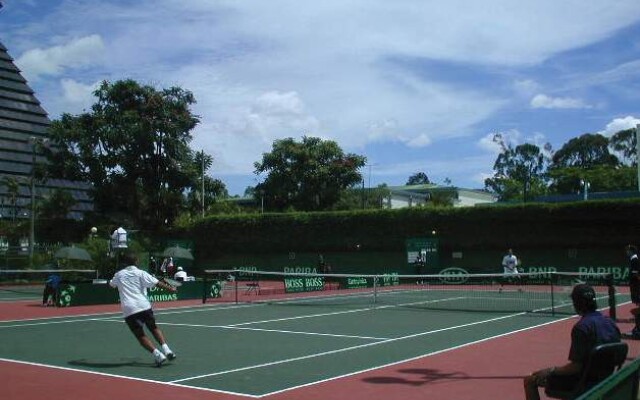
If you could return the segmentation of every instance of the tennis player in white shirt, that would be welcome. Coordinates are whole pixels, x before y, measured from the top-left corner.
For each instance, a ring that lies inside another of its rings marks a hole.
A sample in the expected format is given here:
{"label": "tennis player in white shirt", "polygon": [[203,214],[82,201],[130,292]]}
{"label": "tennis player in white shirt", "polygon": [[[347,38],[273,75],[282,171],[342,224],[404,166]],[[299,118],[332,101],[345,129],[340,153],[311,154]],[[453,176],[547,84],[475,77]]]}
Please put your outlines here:
{"label": "tennis player in white shirt", "polygon": [[[130,329],[141,345],[153,355],[156,366],[160,367],[167,359],[172,360],[176,358],[175,353],[171,350],[166,342],[163,332],[157,327],[151,304],[146,295],[147,289],[157,286],[172,292],[176,292],[176,288],[158,279],[137,267],[137,256],[133,251],[129,250],[123,254],[122,259],[125,267],[116,273],[109,283],[111,287],[117,288],[119,292],[122,311],[126,322]],[[144,325],[150,331],[161,347],[162,351],[158,349],[149,337],[145,334]]]}

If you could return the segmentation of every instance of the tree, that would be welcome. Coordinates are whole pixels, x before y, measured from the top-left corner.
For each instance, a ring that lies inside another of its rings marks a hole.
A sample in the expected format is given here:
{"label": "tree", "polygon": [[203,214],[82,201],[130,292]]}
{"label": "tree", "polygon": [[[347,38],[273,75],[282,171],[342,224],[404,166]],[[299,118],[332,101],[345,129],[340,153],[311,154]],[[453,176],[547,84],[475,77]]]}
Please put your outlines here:
{"label": "tree", "polygon": [[[531,144],[524,144],[513,147],[505,142],[500,134],[496,134],[493,140],[501,146],[502,152],[498,155],[493,168],[495,172],[494,176],[485,180],[485,187],[499,196],[500,200],[521,200],[526,201],[533,197],[545,194],[546,190],[546,179],[545,174],[549,159],[538,146]],[[546,150],[550,149],[548,144]]]}
{"label": "tree", "polygon": [[[213,162],[213,158],[202,151],[196,153],[193,162],[187,167],[183,167],[189,177],[190,183],[187,195],[187,208],[189,212],[195,215],[202,215],[203,207],[206,214],[214,204],[220,199],[228,198],[228,192],[223,182],[206,175]],[[204,200],[203,197],[203,189],[204,191]]]}
{"label": "tree", "polygon": [[361,188],[353,188],[343,191],[339,200],[330,209],[344,211],[349,210],[374,209],[383,209],[388,207],[388,199],[390,195],[390,190],[386,184],[381,184],[374,188],[365,189]]}
{"label": "tree", "polygon": [[60,189],[57,189],[52,192],[51,196],[40,203],[40,213],[42,218],[49,219],[65,219],[76,202],[72,195],[68,191],[64,191]]}
{"label": "tree", "polygon": [[414,174],[409,177],[407,182],[406,185],[414,185],[429,184],[431,183],[427,175],[423,172],[419,172]]}
{"label": "tree", "polygon": [[256,174],[266,173],[266,179],[255,187],[255,192],[264,194],[265,207],[271,210],[280,210],[291,209],[307,211],[330,209],[340,198],[341,193],[346,189],[362,182],[362,177],[358,170],[364,166],[366,161],[365,157],[353,154],[345,154],[336,142],[313,137],[304,136],[301,142],[297,142],[292,138],[283,139],[274,141],[271,152],[263,154],[262,161],[254,164]]}
{"label": "tree", "polygon": [[635,129],[631,129],[623,130],[616,133],[610,138],[610,146],[614,151],[622,156],[621,162],[626,165],[637,166],[637,158],[636,151],[637,141]]}
{"label": "tree", "polygon": [[112,83],[104,81],[94,93],[97,99],[90,111],[76,116],[65,114],[51,125],[50,136],[53,146],[46,152],[50,162],[50,173],[57,177],[90,182],[95,187],[94,200],[96,209],[104,214],[125,210],[136,222],[145,227],[156,227],[172,221],[184,206],[183,192],[197,188],[195,171],[199,170],[196,157],[188,145],[192,139],[191,131],[199,121],[198,117],[190,112],[190,106],[196,102],[191,92],[175,87],[159,90],[149,86],[143,86],[131,79]]}
{"label": "tree", "polygon": [[599,134],[590,134],[588,133],[570,140],[562,146],[562,148],[555,153],[552,158],[552,168],[575,167],[586,169],[598,165],[608,165],[614,167],[619,165],[619,159],[609,151],[609,140],[605,137]]}
{"label": "tree", "polygon": [[[588,180],[592,185],[591,190],[603,190],[606,185],[611,190],[619,190],[615,187],[618,182],[613,181],[614,187],[609,184],[604,184],[606,178],[600,179],[595,179],[595,175],[611,177],[616,174],[615,170],[619,168],[621,164],[617,157],[609,152],[609,139],[599,134],[591,134],[587,133],[571,140],[564,144],[552,157],[552,164],[549,169],[549,175],[552,179],[551,191],[557,193],[576,193],[582,191],[581,180]],[[596,185],[595,182],[602,182],[602,185]],[[624,185],[623,181],[619,182]]]}
{"label": "tree", "polygon": [[20,190],[20,183],[16,177],[8,176],[3,176],[2,184],[6,187],[6,191],[9,197],[9,203],[12,208],[12,220],[15,221],[17,214],[17,201]]}

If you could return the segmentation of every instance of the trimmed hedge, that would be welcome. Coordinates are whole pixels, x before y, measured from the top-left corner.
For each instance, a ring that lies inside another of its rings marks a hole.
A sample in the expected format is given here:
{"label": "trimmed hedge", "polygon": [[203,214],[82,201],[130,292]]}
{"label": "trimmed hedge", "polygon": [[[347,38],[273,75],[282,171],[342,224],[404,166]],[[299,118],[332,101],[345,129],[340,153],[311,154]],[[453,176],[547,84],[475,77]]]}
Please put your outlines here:
{"label": "trimmed hedge", "polygon": [[532,249],[615,247],[621,248],[625,243],[637,243],[640,236],[640,200],[618,200],[614,201],[591,201],[559,204],[537,203],[514,205],[459,208],[408,208],[396,210],[377,210],[369,211],[212,216],[198,222],[188,229],[173,232],[179,237],[194,240],[200,260],[213,259],[223,254],[238,253],[262,254],[281,252],[333,252],[348,251],[359,245],[370,251],[404,251],[406,238],[431,236],[432,230],[436,230],[442,248],[446,250],[501,249],[509,248]]}

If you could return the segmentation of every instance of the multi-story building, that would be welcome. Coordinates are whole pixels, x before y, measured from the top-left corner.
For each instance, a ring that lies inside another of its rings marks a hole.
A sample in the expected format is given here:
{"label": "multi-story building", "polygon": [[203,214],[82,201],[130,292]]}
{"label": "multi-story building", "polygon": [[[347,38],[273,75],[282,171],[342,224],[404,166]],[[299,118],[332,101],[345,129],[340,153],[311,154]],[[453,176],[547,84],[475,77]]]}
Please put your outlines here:
{"label": "multi-story building", "polygon": [[66,191],[72,195],[76,202],[67,217],[75,219],[83,219],[85,213],[93,209],[93,203],[90,194],[92,187],[88,183],[54,179],[50,179],[43,181],[35,180],[33,176],[35,165],[48,162],[41,152],[39,143],[46,142],[48,128],[50,121],[45,111],[10,56],[5,46],[0,42],[0,218],[30,218],[33,203],[45,199],[58,189]]}

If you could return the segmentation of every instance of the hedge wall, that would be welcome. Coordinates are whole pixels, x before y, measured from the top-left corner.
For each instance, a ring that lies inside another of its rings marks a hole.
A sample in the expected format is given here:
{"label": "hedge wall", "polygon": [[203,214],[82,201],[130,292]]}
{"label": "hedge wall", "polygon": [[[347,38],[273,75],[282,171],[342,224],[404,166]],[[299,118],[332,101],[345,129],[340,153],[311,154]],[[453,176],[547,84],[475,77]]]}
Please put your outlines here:
{"label": "hedge wall", "polygon": [[359,245],[368,251],[403,252],[406,238],[429,236],[435,229],[442,249],[449,251],[481,249],[501,251],[509,247],[524,249],[593,248],[622,248],[623,244],[640,242],[640,200],[592,201],[557,204],[529,204],[459,208],[410,208],[395,210],[319,213],[264,214],[208,217],[189,228],[174,232],[175,236],[194,241],[199,260],[214,259],[224,254],[239,253],[264,254],[286,252],[335,252],[348,251]]}

